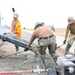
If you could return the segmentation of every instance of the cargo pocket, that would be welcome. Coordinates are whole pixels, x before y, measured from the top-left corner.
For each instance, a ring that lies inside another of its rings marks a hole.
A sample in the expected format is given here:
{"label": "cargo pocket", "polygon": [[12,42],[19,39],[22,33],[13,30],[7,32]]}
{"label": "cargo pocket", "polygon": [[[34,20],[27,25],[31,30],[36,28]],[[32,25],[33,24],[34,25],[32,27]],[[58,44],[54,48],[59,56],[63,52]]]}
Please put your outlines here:
{"label": "cargo pocket", "polygon": [[42,46],[46,46],[47,45],[47,41],[43,39],[41,39],[38,43],[38,45]]}

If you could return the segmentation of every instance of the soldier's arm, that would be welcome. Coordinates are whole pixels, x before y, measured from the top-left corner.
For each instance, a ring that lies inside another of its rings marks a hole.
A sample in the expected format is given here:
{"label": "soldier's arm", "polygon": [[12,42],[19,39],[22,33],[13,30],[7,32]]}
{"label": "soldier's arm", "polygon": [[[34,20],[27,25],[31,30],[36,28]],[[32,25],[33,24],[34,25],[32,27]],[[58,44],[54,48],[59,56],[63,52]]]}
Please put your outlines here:
{"label": "soldier's arm", "polygon": [[69,30],[69,24],[66,29],[65,35],[65,39],[66,41],[68,36]]}
{"label": "soldier's arm", "polygon": [[36,38],[36,35],[34,31],[33,33],[30,40],[28,45],[27,48],[31,47],[30,46]]}

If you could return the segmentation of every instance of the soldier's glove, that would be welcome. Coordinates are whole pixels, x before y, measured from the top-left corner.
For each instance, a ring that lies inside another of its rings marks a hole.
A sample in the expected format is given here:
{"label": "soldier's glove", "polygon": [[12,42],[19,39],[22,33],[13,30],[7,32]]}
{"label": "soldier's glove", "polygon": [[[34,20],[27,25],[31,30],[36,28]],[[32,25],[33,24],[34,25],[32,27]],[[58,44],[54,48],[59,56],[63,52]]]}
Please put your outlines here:
{"label": "soldier's glove", "polygon": [[63,43],[66,44],[66,40],[64,40]]}
{"label": "soldier's glove", "polygon": [[24,51],[28,51],[29,49],[30,48],[25,48]]}

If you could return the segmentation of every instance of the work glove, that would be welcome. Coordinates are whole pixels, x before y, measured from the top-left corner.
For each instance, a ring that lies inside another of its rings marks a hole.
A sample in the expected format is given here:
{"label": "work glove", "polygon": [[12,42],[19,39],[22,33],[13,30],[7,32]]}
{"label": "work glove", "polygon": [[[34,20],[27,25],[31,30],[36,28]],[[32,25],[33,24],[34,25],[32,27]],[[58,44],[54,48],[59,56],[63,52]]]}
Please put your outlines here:
{"label": "work glove", "polygon": [[24,51],[28,51],[29,49],[30,48],[25,48]]}
{"label": "work glove", "polygon": [[64,40],[63,43],[66,44],[66,40]]}

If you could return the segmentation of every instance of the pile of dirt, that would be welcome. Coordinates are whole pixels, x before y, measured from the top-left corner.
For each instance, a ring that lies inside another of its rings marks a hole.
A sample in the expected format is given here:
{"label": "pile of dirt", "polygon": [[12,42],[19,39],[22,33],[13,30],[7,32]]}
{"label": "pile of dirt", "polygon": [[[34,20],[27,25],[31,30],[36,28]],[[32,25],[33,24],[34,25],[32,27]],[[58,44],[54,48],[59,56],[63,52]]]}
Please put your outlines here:
{"label": "pile of dirt", "polygon": [[[64,49],[62,48],[58,48],[56,51],[57,55],[60,56],[64,56]],[[70,52],[67,54],[74,55],[72,54],[74,53]]]}
{"label": "pile of dirt", "polygon": [[[26,53],[23,52],[18,55],[14,55],[9,57],[0,58],[0,72],[7,71],[12,71],[25,70],[37,70],[37,66],[39,66],[40,69],[44,69],[42,62],[40,58],[41,57],[35,57],[33,52],[30,52],[30,51]],[[52,60],[48,57],[50,56],[46,57],[46,61],[47,67],[51,67],[50,63],[51,63]],[[44,72],[40,73],[29,73],[25,75],[43,75],[41,74],[46,75],[47,75],[47,72]],[[17,75],[17,74],[16,73],[16,75]]]}
{"label": "pile of dirt", "polygon": [[[43,64],[42,66],[42,62],[40,58],[41,57],[35,57],[34,53],[30,51],[20,53],[19,55],[14,55],[6,57],[6,55],[15,53],[16,52],[14,44],[12,44],[8,42],[4,42],[0,47],[0,57],[1,55],[0,62],[0,72],[6,71],[10,71],[25,70],[30,70],[37,69],[37,65],[38,65],[40,69],[44,69]],[[49,54],[47,54],[46,59],[45,57],[47,66],[49,68],[53,65],[50,65],[52,61],[52,58],[51,60]],[[24,38],[25,38],[28,42],[31,36],[30,34],[24,32],[24,33],[21,34],[25,34],[21,37]],[[63,56],[64,52],[65,51],[61,48],[58,48],[60,49],[56,49],[58,50],[56,51],[59,56]],[[27,75],[47,75],[47,72],[44,72],[40,73],[30,73],[26,74]],[[23,50],[24,50],[24,49],[20,47],[20,51]],[[19,74],[15,74],[18,75],[25,75],[25,74],[21,74],[23,73]],[[38,43],[36,41],[36,39],[34,43]]]}

